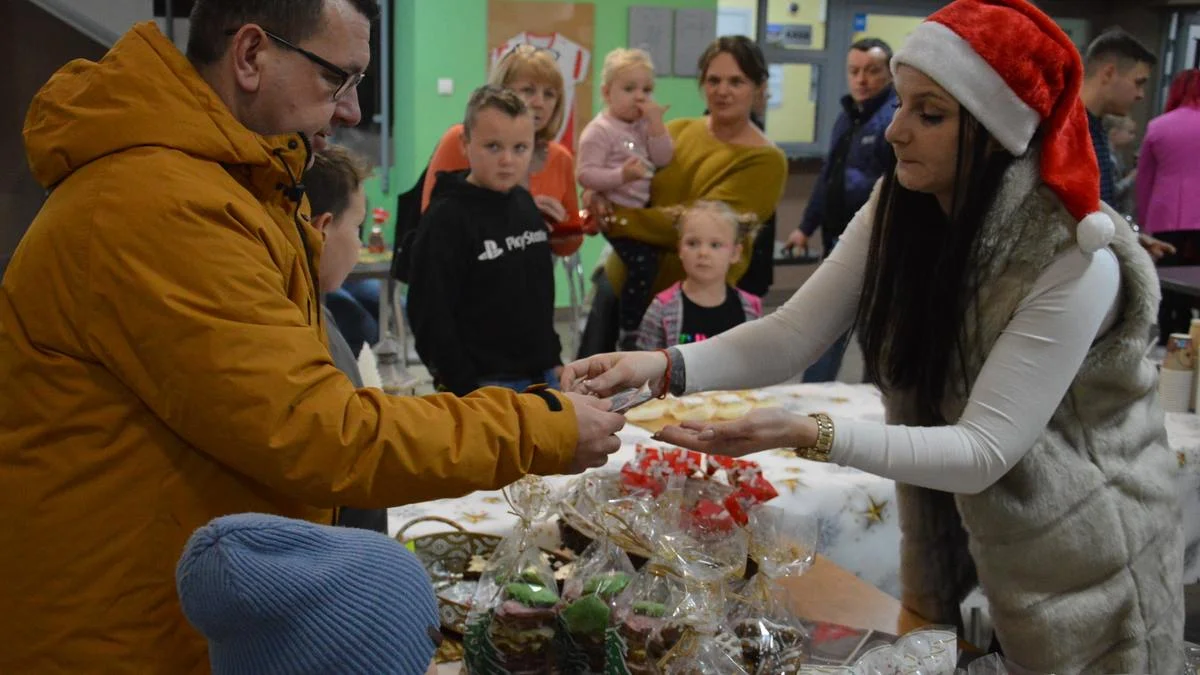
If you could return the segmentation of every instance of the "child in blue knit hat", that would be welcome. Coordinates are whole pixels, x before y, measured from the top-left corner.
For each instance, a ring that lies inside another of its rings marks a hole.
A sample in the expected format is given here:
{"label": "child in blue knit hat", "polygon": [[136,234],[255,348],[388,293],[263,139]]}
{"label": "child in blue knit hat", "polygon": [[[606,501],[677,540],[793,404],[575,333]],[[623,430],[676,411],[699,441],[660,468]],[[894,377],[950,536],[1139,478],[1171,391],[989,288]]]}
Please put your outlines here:
{"label": "child in blue knit hat", "polygon": [[428,576],[418,559],[401,544],[384,535],[360,529],[326,526],[271,515],[241,514],[216,518],[192,535],[179,562],[176,574],[178,591],[185,616],[207,639],[213,675],[339,675],[343,674],[416,675],[434,671],[432,660],[441,637],[435,596]]}

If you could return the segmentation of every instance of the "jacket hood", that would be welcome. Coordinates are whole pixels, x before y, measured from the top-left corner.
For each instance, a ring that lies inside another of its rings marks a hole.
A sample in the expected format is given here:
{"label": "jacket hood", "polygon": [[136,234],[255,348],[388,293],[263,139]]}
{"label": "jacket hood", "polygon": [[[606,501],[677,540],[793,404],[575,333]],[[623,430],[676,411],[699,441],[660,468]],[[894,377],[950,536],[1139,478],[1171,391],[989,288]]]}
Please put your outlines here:
{"label": "jacket hood", "polygon": [[227,165],[271,165],[273,147],[281,144],[279,136],[269,140],[242,125],[187,59],[150,21],[135,25],[98,63],[76,59],[54,74],[34,98],[26,116],[24,130],[27,158],[33,175],[47,189],[94,160],[139,146],[165,147]]}

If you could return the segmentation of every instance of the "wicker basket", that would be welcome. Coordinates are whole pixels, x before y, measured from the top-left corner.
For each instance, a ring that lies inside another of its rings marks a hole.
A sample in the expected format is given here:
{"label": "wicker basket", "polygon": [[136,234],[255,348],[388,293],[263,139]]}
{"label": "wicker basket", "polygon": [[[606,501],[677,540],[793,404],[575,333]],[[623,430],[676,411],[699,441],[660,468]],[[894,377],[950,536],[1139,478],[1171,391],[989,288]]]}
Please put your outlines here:
{"label": "wicker basket", "polygon": [[[476,556],[489,557],[502,540],[500,536],[468,532],[456,521],[436,516],[427,516],[409,521],[395,535],[396,540],[408,545],[434,579],[435,584],[441,580],[452,580],[456,575],[460,580],[465,576],[471,560]],[[439,615],[443,628],[460,634],[464,631],[469,605],[447,598],[439,591],[438,596]],[[414,526],[425,522],[438,522],[449,526],[453,530],[423,535],[405,541],[404,534]]]}
{"label": "wicker basket", "polygon": [[[470,532],[455,521],[437,516],[424,516],[410,521],[401,527],[395,536],[396,540],[403,544],[408,545],[434,580],[436,589],[443,582],[452,583],[459,580],[469,580],[468,567],[474,556],[489,558],[504,538],[500,536]],[[439,588],[437,594],[440,621],[443,629],[461,635],[465,631],[466,621],[470,608],[469,604],[446,597]],[[416,524],[435,522],[447,525],[451,531],[423,535],[406,540],[403,535]],[[542,549],[555,569],[570,562],[570,558],[558,553]]]}

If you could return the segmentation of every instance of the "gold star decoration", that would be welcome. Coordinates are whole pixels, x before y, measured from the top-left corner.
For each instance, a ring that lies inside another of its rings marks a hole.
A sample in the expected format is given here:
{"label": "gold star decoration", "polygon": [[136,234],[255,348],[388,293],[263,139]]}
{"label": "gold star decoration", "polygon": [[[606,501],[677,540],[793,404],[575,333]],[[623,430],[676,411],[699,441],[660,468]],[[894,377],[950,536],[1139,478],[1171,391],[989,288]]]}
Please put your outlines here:
{"label": "gold star decoration", "polygon": [[886,508],[888,504],[888,500],[876,501],[873,496],[868,496],[868,505],[863,514],[866,519],[868,529],[875,524],[881,524],[885,521],[886,515]]}
{"label": "gold star decoration", "polygon": [[850,399],[847,397],[841,396],[837,396],[830,399],[832,403],[838,404],[842,404],[849,403]]}
{"label": "gold star decoration", "polygon": [[1187,460],[1186,454],[1182,451],[1177,451],[1177,456],[1179,467],[1182,468],[1186,466]]}
{"label": "gold star decoration", "polygon": [[503,497],[492,496],[490,497],[484,497],[482,500],[484,503],[492,505],[499,505],[504,503]]}
{"label": "gold star decoration", "polygon": [[490,515],[486,512],[465,512],[461,514],[463,520],[471,524],[477,524],[489,519]]}
{"label": "gold star decoration", "polygon": [[795,478],[785,478],[777,481],[780,485],[787,488],[794,494],[800,486],[801,487],[806,485],[801,479]]}
{"label": "gold star decoration", "polygon": [[786,449],[778,449],[770,452],[776,456],[784,458],[791,458],[795,459],[797,456],[794,450]]}
{"label": "gold star decoration", "polygon": [[793,474],[800,474],[805,471],[800,467],[787,467],[785,470],[786,473]]}

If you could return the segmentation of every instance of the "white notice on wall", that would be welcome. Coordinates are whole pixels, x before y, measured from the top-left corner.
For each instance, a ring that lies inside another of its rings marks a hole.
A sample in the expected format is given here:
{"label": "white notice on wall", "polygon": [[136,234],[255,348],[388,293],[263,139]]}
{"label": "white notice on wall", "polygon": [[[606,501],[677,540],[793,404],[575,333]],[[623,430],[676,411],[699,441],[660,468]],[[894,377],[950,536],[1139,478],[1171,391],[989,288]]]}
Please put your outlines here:
{"label": "white notice on wall", "polygon": [[783,103],[783,88],[784,72],[782,64],[768,64],[768,108],[772,109],[781,107]]}
{"label": "white notice on wall", "polygon": [[742,35],[756,40],[753,29],[754,17],[753,10],[748,8],[734,7],[718,7],[717,14],[717,36]]}

